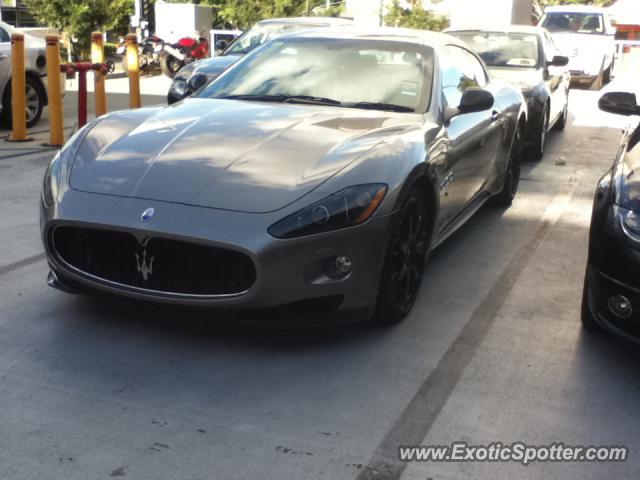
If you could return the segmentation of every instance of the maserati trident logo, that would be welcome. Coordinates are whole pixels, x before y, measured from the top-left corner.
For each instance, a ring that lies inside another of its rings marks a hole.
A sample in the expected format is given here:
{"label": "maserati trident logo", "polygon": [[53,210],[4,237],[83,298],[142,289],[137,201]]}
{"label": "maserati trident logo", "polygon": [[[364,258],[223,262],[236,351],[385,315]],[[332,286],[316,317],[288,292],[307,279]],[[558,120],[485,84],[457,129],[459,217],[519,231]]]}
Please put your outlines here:
{"label": "maserati trident logo", "polygon": [[143,250],[141,255],[135,253],[136,260],[137,272],[141,274],[145,282],[147,282],[150,275],[153,274],[153,264],[155,257],[152,256],[148,258],[147,257],[146,245]]}
{"label": "maserati trident logo", "polygon": [[155,209],[152,207],[148,208],[141,214],[141,219],[144,223],[145,222],[151,219],[155,214]]}

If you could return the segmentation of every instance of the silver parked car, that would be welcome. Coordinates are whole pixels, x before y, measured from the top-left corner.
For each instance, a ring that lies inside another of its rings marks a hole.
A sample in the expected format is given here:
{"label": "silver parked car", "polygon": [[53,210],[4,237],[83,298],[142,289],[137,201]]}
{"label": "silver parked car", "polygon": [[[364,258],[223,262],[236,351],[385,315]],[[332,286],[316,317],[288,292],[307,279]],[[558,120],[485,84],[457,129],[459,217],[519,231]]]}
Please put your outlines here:
{"label": "silver parked car", "polygon": [[[25,33],[25,48],[26,88],[26,112],[27,126],[31,127],[38,122],[48,101],[45,77],[46,73],[46,45],[44,40]],[[6,126],[11,126],[11,77],[12,73],[11,60],[11,34],[17,30],[4,22],[0,22],[0,89],[1,97],[0,107],[2,119]],[[61,86],[64,90],[64,81]]]}
{"label": "silver parked car", "polygon": [[41,207],[41,233],[51,269],[49,284],[68,291],[94,290],[145,300],[237,310],[275,309],[280,319],[289,311],[323,315],[324,319],[344,313],[390,323],[404,319],[416,300],[428,252],[442,242],[490,198],[507,207],[518,189],[520,152],[526,120],[526,104],[521,92],[506,82],[490,80],[481,60],[455,37],[428,32],[395,29],[364,32],[311,30],[275,39],[242,59],[197,95],[172,106],[116,112],[100,117],[79,131],[55,157],[45,172]]}

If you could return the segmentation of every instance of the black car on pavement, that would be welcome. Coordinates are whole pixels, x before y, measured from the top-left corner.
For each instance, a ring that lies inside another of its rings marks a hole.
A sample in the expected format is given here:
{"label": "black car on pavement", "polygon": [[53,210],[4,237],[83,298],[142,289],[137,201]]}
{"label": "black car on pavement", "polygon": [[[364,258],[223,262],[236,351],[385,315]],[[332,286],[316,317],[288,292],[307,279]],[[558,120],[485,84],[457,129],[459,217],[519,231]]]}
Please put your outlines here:
{"label": "black car on pavement", "polygon": [[545,28],[527,26],[508,26],[508,27],[455,30],[451,29],[446,32],[462,40],[483,59],[492,77],[506,80],[521,88],[528,104],[529,116],[525,138],[525,155],[531,160],[540,160],[544,155],[548,132],[553,128],[563,131],[567,120],[570,82],[571,78],[567,66],[569,58],[558,55],[552,37]]}
{"label": "black car on pavement", "polygon": [[[600,180],[596,189],[590,231],[588,259],[582,300],[582,322],[587,329],[604,329],[640,343],[640,121],[636,117],[624,134],[617,156],[612,167]],[[609,92],[600,97],[599,108],[607,112],[631,116],[640,115],[640,109],[635,94],[622,92]]]}

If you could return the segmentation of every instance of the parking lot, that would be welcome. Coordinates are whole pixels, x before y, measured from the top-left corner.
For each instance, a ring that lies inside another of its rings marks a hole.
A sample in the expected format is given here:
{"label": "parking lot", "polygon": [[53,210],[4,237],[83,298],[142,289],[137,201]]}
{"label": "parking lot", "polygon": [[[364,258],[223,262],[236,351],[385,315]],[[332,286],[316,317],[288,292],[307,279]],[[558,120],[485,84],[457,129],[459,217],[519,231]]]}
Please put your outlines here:
{"label": "parking lot", "polygon": [[[565,132],[551,134],[544,161],[524,164],[519,194],[509,210],[486,206],[430,257],[417,304],[408,319],[397,327],[376,328],[365,325],[297,329],[221,323],[216,314],[153,306],[112,299],[67,295],[46,286],[47,270],[38,231],[38,201],[43,171],[53,152],[35,144],[1,146],[0,158],[0,379],[0,478],[7,479],[268,479],[565,479],[636,478],[640,469],[637,407],[640,402],[640,352],[621,340],[582,331],[579,314],[593,192],[598,179],[612,163],[626,119],[597,111],[598,91],[572,90],[569,123]],[[515,463],[399,463],[397,456],[398,445],[446,445],[456,441],[479,444],[522,442],[535,445],[623,445],[631,449],[626,463],[541,463],[525,466]],[[65,103],[71,113],[76,94],[69,91]],[[147,96],[144,103],[163,102],[163,96]]]}

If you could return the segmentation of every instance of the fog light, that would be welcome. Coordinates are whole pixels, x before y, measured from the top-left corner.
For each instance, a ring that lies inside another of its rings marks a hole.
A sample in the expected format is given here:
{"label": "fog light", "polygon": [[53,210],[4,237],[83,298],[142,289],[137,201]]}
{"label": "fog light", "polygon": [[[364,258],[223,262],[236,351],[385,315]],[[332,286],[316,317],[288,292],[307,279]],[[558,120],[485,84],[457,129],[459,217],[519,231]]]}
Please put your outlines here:
{"label": "fog light", "polygon": [[608,305],[611,312],[617,317],[625,319],[630,317],[632,313],[632,306],[630,300],[625,297],[621,295],[615,295],[610,297],[608,301]]}
{"label": "fog light", "polygon": [[335,258],[334,264],[336,271],[343,275],[346,275],[351,272],[352,268],[352,262],[349,256],[339,256]]}

